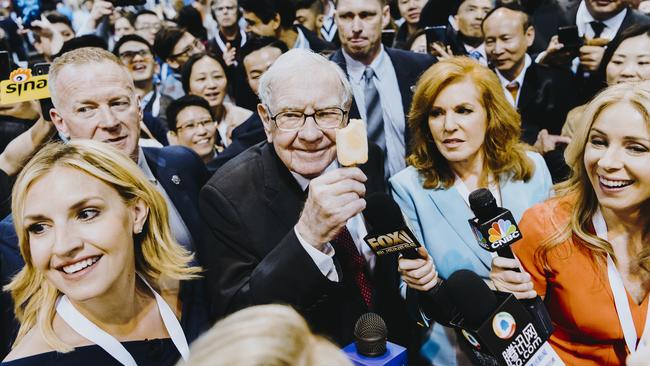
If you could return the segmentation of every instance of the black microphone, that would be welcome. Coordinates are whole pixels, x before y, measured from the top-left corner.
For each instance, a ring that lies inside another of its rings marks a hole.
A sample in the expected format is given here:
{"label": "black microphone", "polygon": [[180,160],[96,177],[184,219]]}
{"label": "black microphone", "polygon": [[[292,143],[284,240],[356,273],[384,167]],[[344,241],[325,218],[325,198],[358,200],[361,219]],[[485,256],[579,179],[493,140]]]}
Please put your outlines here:
{"label": "black microphone", "polygon": [[363,213],[369,233],[364,239],[376,255],[380,256],[392,253],[401,253],[405,258],[412,259],[421,258],[416,249],[421,246],[411,231],[405,223],[401,210],[398,205],[388,194],[380,192],[376,192],[366,196],[366,207]]}
{"label": "black microphone", "polygon": [[459,338],[463,344],[465,350],[470,352],[476,362],[481,365],[500,365],[509,366],[513,365],[538,366],[565,365],[547,342],[549,335],[543,331],[533,319],[526,308],[511,294],[491,291],[485,282],[474,272],[467,270],[460,270],[453,273],[446,282],[448,295],[458,310],[459,315],[452,321],[452,325],[460,331]]}
{"label": "black microphone", "polygon": [[354,332],[355,341],[342,350],[350,360],[357,366],[401,366],[406,365],[407,359],[407,355],[406,348],[401,346],[387,341],[388,330],[384,321],[377,313],[367,313],[360,316],[355,325]]}
{"label": "black microphone", "polygon": [[[378,257],[393,253],[399,253],[406,258],[411,259],[421,258],[417,250],[421,245],[415,236],[404,221],[404,217],[398,204],[387,193],[377,192],[367,195],[366,200],[366,208],[363,212],[369,234],[363,239]],[[417,296],[417,302],[428,318],[448,327],[450,322],[457,312],[445,294],[445,282],[440,279],[438,284],[427,292],[417,291],[409,289],[409,296]]]}
{"label": "black microphone", "polygon": [[[469,198],[470,207],[476,216],[475,218],[468,220],[477,240],[479,245],[490,252],[496,251],[499,256],[514,259],[514,254],[509,246],[523,237],[512,214],[508,209],[497,206],[496,200],[491,192],[487,189],[481,188],[470,193]],[[520,300],[533,318],[536,324],[546,337],[550,336],[553,330],[553,325],[547,310],[541,298],[538,296],[532,299]],[[514,269],[514,271],[520,272],[519,268]]]}
{"label": "black microphone", "polygon": [[492,252],[496,251],[500,257],[514,258],[510,245],[522,238],[522,235],[512,214],[509,210],[497,206],[496,200],[491,192],[488,189],[483,188],[473,191],[469,196],[469,201],[470,207],[476,217],[469,220],[471,226],[479,244],[485,249]]}

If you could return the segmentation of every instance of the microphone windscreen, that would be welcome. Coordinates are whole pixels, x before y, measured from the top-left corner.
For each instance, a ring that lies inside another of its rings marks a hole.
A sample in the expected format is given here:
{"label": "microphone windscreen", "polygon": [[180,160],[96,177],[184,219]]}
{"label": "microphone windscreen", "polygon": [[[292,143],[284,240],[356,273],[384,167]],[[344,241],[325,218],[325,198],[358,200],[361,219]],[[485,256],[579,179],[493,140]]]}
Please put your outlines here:
{"label": "microphone windscreen", "polygon": [[451,300],[455,305],[458,311],[463,317],[465,324],[473,328],[477,328],[496,310],[498,303],[496,296],[490,289],[480,276],[471,271],[463,269],[455,272],[446,280],[447,292]]}
{"label": "microphone windscreen", "polygon": [[383,319],[377,313],[364,313],[356,322],[354,330],[354,335],[358,353],[368,357],[374,357],[382,355],[386,352],[387,332],[387,328]]}
{"label": "microphone windscreen", "polygon": [[481,188],[470,193],[468,199],[470,207],[473,212],[480,221],[486,221],[497,214],[498,214],[498,207],[495,198],[489,189]]}
{"label": "microphone windscreen", "polygon": [[369,225],[371,230],[375,232],[379,229],[383,231],[389,231],[398,230],[405,225],[402,213],[398,205],[388,194],[381,192],[376,192],[369,194],[366,198],[366,207],[362,214]]}

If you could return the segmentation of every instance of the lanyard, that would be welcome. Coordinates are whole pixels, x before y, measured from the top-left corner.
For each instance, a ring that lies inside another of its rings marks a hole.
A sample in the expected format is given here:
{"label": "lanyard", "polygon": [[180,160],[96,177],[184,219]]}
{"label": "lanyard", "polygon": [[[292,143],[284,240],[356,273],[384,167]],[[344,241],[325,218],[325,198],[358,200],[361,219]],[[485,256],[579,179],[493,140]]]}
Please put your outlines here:
{"label": "lanyard", "polygon": [[[623,331],[625,341],[630,353],[635,353],[637,349],[637,334],[629,304],[626,291],[624,287],[622,279],[609,253],[607,256],[607,266],[609,283],[613,293],[615,306],[621,327]],[[608,240],[606,222],[599,208],[591,219],[595,230],[598,237],[604,240]],[[644,329],[642,335],[642,340],[645,335],[650,333],[650,313],[647,313]]]}
{"label": "lanyard", "polygon": [[[74,330],[83,337],[104,349],[109,354],[123,365],[128,366],[138,366],[134,359],[128,351],[119,341],[90,321],[73,306],[65,295],[59,297],[56,306],[56,310],[60,317]],[[154,294],[162,320],[173,342],[184,360],[187,361],[189,354],[189,349],[187,341],[179,322],[175,315],[167,303],[163,299],[147,282],[139,273],[138,275],[141,279]]]}

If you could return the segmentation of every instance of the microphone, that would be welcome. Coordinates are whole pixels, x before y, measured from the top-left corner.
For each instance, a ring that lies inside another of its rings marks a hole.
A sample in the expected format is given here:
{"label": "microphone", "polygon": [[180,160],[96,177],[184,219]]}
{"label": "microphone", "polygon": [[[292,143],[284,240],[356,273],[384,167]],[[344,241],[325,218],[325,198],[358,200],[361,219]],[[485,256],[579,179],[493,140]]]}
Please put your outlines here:
{"label": "microphone", "polygon": [[522,235],[512,214],[509,210],[497,206],[496,200],[491,192],[488,189],[482,188],[472,192],[469,196],[469,201],[470,207],[476,217],[472,219],[468,220],[473,231],[480,246],[491,252],[497,252],[499,256],[514,259],[510,245],[522,238]]}
{"label": "microphone", "polygon": [[368,228],[369,234],[363,239],[376,255],[380,256],[392,253],[401,253],[405,258],[412,259],[421,258],[416,249],[421,246],[411,231],[405,223],[401,210],[398,205],[388,194],[380,192],[376,192],[369,195],[366,199],[366,207],[363,212]]}
{"label": "microphone", "polygon": [[[421,257],[416,249],[422,246],[404,221],[404,217],[398,204],[388,194],[381,192],[376,192],[366,196],[366,208],[363,213],[369,233],[364,240],[378,257],[393,253],[399,253],[407,259],[416,259]],[[456,313],[454,308],[445,295],[445,282],[440,280],[435,287],[426,292],[416,291],[409,289],[409,293],[417,297],[417,302],[428,318],[448,327],[449,323]]]}
{"label": "microphone", "polygon": [[407,366],[407,355],[406,348],[387,341],[387,328],[383,319],[377,313],[367,313],[360,316],[355,325],[354,332],[355,341],[343,349],[343,351],[353,364],[357,366]]}
{"label": "microphone", "polygon": [[[497,252],[498,256],[514,259],[514,254],[509,246],[523,237],[512,214],[508,209],[497,206],[496,200],[491,192],[487,189],[481,188],[470,193],[469,198],[470,207],[476,217],[468,221],[480,246],[485,249],[491,252]],[[553,325],[547,310],[541,298],[538,296],[532,299],[521,300],[521,302],[526,308],[543,334],[548,338],[553,330]],[[518,268],[514,271],[520,272]]]}
{"label": "microphone", "polygon": [[467,270],[460,270],[453,273],[447,281],[448,295],[458,310],[459,315],[452,321],[452,325],[459,330],[466,347],[478,363],[482,365],[497,365],[512,366],[516,365],[533,366],[558,366],[564,364],[557,354],[547,342],[549,336],[539,328],[525,307],[511,294],[491,291],[485,282],[474,272]]}

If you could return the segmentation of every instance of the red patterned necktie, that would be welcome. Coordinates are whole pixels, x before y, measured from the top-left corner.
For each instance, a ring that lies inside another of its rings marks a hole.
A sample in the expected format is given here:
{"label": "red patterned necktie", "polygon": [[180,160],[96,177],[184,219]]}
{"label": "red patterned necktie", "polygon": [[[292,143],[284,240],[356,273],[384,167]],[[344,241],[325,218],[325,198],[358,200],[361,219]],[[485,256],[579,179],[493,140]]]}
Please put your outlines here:
{"label": "red patterned necktie", "polygon": [[366,262],[364,257],[359,252],[348,229],[344,226],[335,239],[331,242],[338,254],[338,257],[342,264],[346,268],[348,273],[351,273],[363,299],[370,310],[372,307],[372,289],[368,275],[366,272]]}

